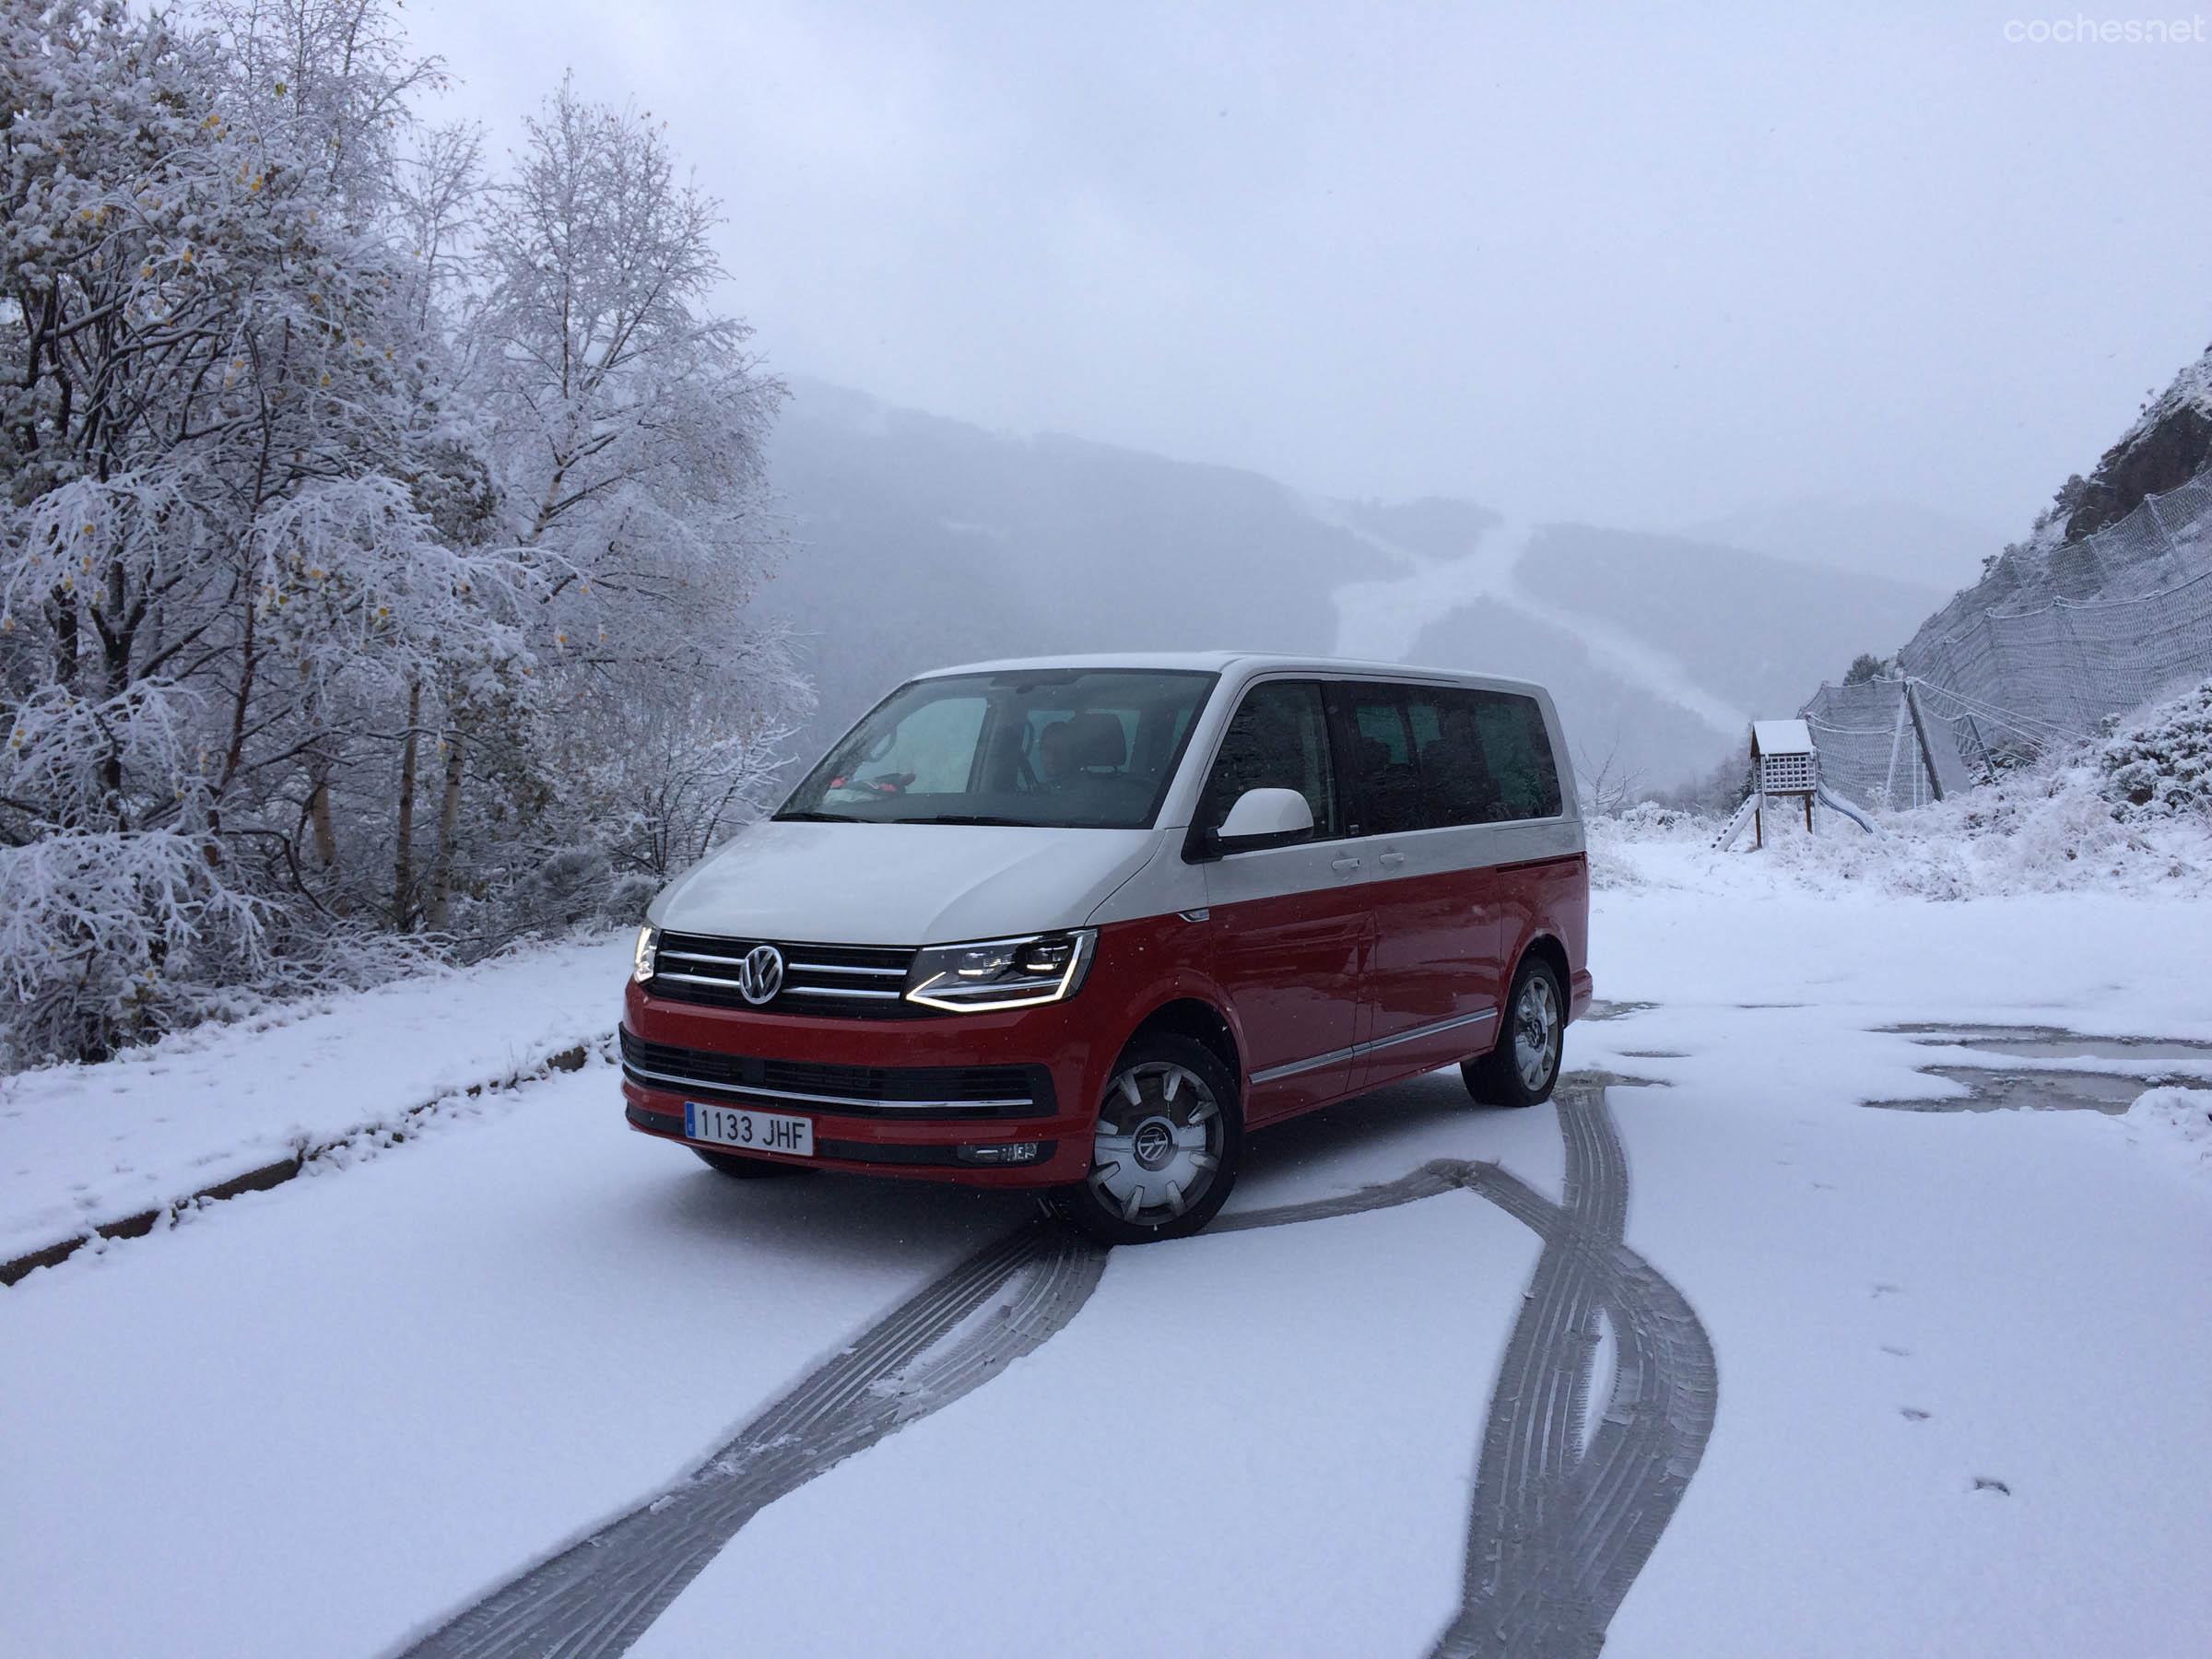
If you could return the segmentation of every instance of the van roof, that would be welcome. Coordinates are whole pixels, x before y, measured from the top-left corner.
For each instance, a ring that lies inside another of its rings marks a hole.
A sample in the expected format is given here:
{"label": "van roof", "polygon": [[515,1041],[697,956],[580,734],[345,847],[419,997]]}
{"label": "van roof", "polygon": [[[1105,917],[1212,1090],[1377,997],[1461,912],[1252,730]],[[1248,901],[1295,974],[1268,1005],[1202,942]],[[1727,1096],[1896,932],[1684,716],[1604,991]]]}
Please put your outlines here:
{"label": "van roof", "polygon": [[1066,669],[1147,669],[1239,673],[1239,677],[1287,669],[1324,674],[1443,681],[1533,693],[1542,690],[1534,682],[1464,670],[1378,661],[1218,650],[1178,653],[1093,653],[976,662],[929,670],[914,677],[926,678],[966,674]]}

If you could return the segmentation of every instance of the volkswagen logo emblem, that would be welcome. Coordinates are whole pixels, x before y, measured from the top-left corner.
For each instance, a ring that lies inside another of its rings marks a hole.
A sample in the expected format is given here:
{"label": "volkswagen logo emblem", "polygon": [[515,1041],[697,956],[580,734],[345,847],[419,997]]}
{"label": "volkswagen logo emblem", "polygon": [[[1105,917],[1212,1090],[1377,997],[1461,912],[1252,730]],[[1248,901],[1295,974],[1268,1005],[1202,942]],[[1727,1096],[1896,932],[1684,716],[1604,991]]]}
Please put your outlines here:
{"label": "volkswagen logo emblem", "polygon": [[757,1006],[768,1004],[782,987],[784,971],[783,959],[775,945],[762,944],[749,951],[739,965],[736,975],[736,988],[747,1003]]}
{"label": "volkswagen logo emblem", "polygon": [[1133,1138],[1133,1148],[1141,1165],[1147,1169],[1157,1169],[1166,1162],[1174,1146],[1170,1125],[1156,1116],[1141,1125]]}

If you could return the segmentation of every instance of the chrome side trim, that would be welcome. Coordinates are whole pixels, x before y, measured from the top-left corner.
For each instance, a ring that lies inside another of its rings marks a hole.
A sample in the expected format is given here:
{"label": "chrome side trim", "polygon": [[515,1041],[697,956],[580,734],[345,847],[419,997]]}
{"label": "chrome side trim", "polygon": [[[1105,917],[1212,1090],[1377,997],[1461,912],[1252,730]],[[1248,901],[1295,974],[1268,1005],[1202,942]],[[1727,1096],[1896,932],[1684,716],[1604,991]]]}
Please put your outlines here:
{"label": "chrome side trim", "polygon": [[1489,1008],[1432,1023],[1377,1040],[1360,1043],[1305,1059],[1273,1066],[1252,1074],[1250,1080],[1255,1086],[1354,1059],[1396,1045],[1497,1018],[1496,1009]]}
{"label": "chrome side trim", "polygon": [[1349,1060],[1362,1051],[1358,1044],[1309,1058],[1273,1066],[1251,1074],[1251,1083],[1257,1085]]}
{"label": "chrome side trim", "polygon": [[1496,1018],[1496,1009],[1482,1010],[1400,1032],[1359,1045],[1361,1052],[1371,1053],[1398,1044]]}
{"label": "chrome side trim", "polygon": [[650,1070],[625,1060],[622,1065],[627,1074],[653,1082],[729,1095],[751,1096],[819,1106],[851,1106],[879,1110],[936,1111],[1033,1107],[1036,1102],[1032,1097],[974,1100],[897,1100],[782,1090],[760,1086],[734,1084]]}

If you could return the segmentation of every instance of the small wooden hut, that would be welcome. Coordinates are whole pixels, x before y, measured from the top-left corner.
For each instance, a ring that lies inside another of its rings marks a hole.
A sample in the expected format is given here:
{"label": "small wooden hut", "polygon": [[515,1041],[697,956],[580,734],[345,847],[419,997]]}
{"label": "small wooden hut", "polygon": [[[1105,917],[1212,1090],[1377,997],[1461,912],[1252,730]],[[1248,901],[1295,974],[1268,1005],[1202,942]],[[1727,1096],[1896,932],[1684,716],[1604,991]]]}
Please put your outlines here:
{"label": "small wooden hut", "polygon": [[1769,799],[1801,798],[1807,832],[1814,830],[1813,806],[1818,791],[1818,756],[1808,724],[1804,719],[1756,720],[1752,726],[1751,749],[1755,783],[1755,845],[1763,846],[1763,818]]}

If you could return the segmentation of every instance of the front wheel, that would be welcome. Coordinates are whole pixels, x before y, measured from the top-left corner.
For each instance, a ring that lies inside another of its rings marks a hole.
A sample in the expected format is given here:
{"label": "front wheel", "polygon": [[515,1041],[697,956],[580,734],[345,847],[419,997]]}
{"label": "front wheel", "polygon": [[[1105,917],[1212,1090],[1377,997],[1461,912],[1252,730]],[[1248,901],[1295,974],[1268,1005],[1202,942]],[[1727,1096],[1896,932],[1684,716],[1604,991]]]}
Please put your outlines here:
{"label": "front wheel", "polygon": [[1486,1104],[1522,1108],[1540,1103],[1551,1096],[1561,1066],[1566,1003],[1555,969],[1539,956],[1525,957],[1514,978],[1507,999],[1505,1023],[1490,1053],[1462,1065],[1463,1080],[1475,1100]]}
{"label": "front wheel", "polygon": [[1242,1146],[1242,1124],[1234,1080],[1212,1052],[1190,1039],[1164,1035],[1138,1038],[1122,1053],[1109,1083],[1095,1128],[1091,1168],[1085,1181],[1053,1194],[1054,1208],[1078,1230],[1109,1245],[1184,1237],[1200,1230],[1218,1213],[1234,1182]]}

